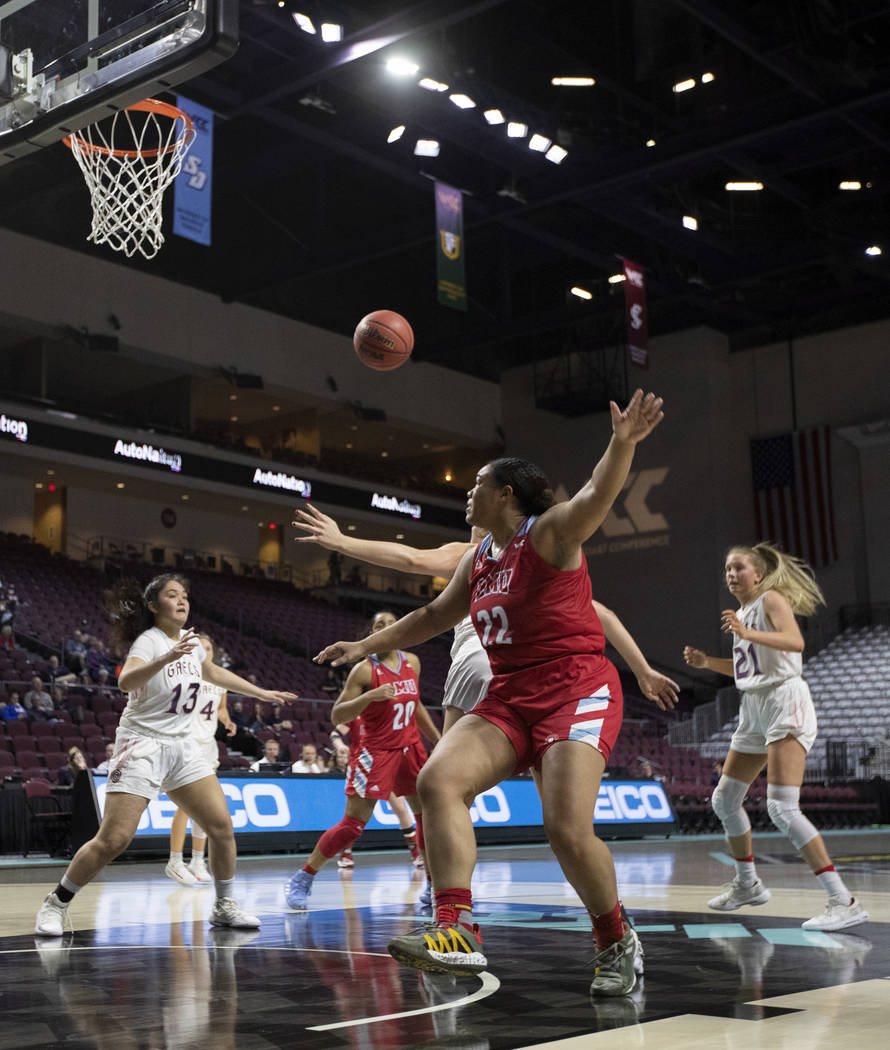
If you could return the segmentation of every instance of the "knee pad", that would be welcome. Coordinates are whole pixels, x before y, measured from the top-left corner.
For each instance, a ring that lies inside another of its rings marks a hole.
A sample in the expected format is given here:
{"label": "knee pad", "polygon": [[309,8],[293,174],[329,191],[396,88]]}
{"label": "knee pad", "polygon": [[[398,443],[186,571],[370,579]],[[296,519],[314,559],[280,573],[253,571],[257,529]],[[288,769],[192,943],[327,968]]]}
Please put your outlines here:
{"label": "knee pad", "polygon": [[419,850],[423,852],[425,848],[425,843],[423,829],[423,822],[421,813],[414,814],[415,819],[416,837],[416,843]]}
{"label": "knee pad", "polygon": [[366,824],[354,818],[344,817],[339,823],[326,831],[318,841],[318,849],[328,860],[340,852],[351,847],[364,830]]}
{"label": "knee pad", "polygon": [[711,798],[712,809],[722,825],[727,836],[734,837],[743,835],[751,829],[750,821],[742,805],[748,789],[747,783],[722,774]]}
{"label": "knee pad", "polygon": [[799,808],[799,797],[800,791],[799,787],[769,784],[767,790],[767,812],[775,827],[788,837],[795,848],[800,849],[818,835],[818,831]]}

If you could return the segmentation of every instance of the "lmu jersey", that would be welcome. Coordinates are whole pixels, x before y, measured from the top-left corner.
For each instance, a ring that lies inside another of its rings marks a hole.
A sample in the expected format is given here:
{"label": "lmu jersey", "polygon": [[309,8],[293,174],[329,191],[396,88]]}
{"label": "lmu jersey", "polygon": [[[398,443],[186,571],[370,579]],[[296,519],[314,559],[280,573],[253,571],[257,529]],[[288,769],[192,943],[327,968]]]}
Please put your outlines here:
{"label": "lmu jersey", "polygon": [[392,684],[395,692],[394,698],[387,702],[382,701],[369,703],[361,713],[361,745],[371,751],[400,749],[420,741],[419,731],[416,722],[416,711],[419,700],[418,677],[403,651],[397,651],[399,662],[397,669],[393,669],[372,656],[367,657],[372,667],[369,691],[387,683]]}
{"label": "lmu jersey", "polygon": [[492,538],[489,534],[477,547],[471,577],[471,617],[482,644],[488,654],[494,678],[488,693],[509,701],[520,701],[553,691],[569,695],[583,696],[588,685],[598,683],[608,663],[604,655],[605,641],[602,626],[592,604],[591,586],[584,557],[575,570],[558,570],[543,560],[533,547],[529,531],[536,517],[527,518],[496,560],[490,553]]}

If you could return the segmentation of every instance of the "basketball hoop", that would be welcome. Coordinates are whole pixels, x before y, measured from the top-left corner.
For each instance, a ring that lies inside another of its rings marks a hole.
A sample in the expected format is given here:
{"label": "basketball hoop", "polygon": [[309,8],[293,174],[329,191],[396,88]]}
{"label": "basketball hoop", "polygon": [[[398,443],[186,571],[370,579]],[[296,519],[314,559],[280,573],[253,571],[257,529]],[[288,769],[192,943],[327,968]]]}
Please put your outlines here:
{"label": "basketball hoop", "polygon": [[106,129],[96,122],[63,139],[72,152],[84,176],[90,195],[93,214],[91,232],[87,239],[98,245],[105,244],[131,258],[138,250],[147,259],[154,257],[164,243],[162,228],[162,195],[181,170],[183,159],[195,136],[193,122],[185,112],[173,105],[153,99],[147,99],[114,113]]}

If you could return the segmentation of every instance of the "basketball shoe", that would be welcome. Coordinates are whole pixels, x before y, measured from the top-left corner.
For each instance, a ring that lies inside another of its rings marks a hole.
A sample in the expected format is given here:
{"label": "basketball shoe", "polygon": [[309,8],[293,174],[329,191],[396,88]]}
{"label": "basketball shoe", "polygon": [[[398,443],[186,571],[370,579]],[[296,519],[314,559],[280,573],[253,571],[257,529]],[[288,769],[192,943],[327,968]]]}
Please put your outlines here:
{"label": "basketball shoe", "polygon": [[869,920],[869,914],[861,905],[856,898],[852,898],[846,903],[832,896],[827,902],[822,912],[801,924],[803,929],[812,930],[835,931],[862,924]]}
{"label": "basketball shoe", "polygon": [[259,928],[261,924],[258,918],[244,911],[232,897],[220,897],[215,900],[210,918],[211,924],[218,927],[226,927],[238,929],[254,929]]}
{"label": "basketball shoe", "polygon": [[434,921],[389,942],[387,950],[397,961],[423,971],[461,976],[471,976],[481,972],[487,967],[487,960],[482,951],[482,937],[477,923],[470,927],[457,923],[455,914],[453,922]]}
{"label": "basketball shoe", "polygon": [[634,963],[639,943],[637,935],[632,927],[628,927],[622,939],[597,952],[593,959],[595,975],[590,987],[590,995],[595,996],[622,996],[632,992],[637,982]]}
{"label": "basketball shoe", "polygon": [[62,937],[65,931],[65,924],[68,919],[68,903],[63,903],[57,896],[55,892],[51,892],[45,899],[37,914],[35,925],[35,934],[40,936],[55,937]]}
{"label": "basketball shoe", "polygon": [[352,868],[355,866],[353,856],[351,850],[345,850],[340,853],[337,863],[338,868]]}
{"label": "basketball shoe", "polygon": [[193,856],[186,867],[195,879],[197,883],[203,886],[211,884],[213,880],[212,876],[206,866],[203,854],[201,855]]}
{"label": "basketball shoe", "polygon": [[759,878],[749,886],[741,885],[737,875],[732,881],[724,885],[718,895],[708,901],[708,908],[719,911],[732,911],[747,905],[761,905],[769,901],[771,894]]}
{"label": "basketball shoe", "polygon": [[163,873],[168,877],[180,883],[181,885],[193,887],[198,885],[198,880],[185,864],[181,861],[171,861],[167,863]]}
{"label": "basketball shoe", "polygon": [[[643,976],[645,968],[644,955],[644,950],[641,942],[637,936],[634,958],[634,971],[637,976]],[[633,925],[627,913],[624,904],[620,902],[621,915],[626,927],[630,928]]]}
{"label": "basketball shoe", "polygon": [[311,894],[312,890],[313,876],[301,869],[291,876],[285,890],[286,902],[289,907],[295,910],[305,910],[308,906],[308,898]]}

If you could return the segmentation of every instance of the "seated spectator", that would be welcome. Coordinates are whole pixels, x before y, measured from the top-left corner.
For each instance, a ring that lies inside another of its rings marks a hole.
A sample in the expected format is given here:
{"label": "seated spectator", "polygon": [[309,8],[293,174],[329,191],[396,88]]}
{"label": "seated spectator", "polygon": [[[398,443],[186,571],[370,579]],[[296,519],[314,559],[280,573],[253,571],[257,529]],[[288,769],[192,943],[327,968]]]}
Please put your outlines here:
{"label": "seated spectator", "polygon": [[88,768],[87,763],[82,751],[76,747],[70,747],[67,753],[67,762],[57,771],[57,783],[61,786],[69,786],[73,785],[77,773]]}
{"label": "seated spectator", "polygon": [[31,680],[31,689],[24,694],[23,705],[31,717],[46,720],[52,716],[55,710],[51,695],[44,688],[44,684],[38,675],[34,675]]}
{"label": "seated spectator", "polygon": [[295,773],[314,774],[325,772],[325,768],[323,763],[318,757],[317,749],[314,744],[308,743],[302,746],[301,755],[300,759],[292,764],[291,771]]}
{"label": "seated spectator", "polygon": [[11,650],[15,649],[14,627],[15,617],[14,610],[9,607],[8,601],[5,598],[0,600],[0,648],[5,648]]}
{"label": "seated spectator", "polygon": [[250,727],[251,732],[257,734],[270,729],[277,734],[283,726],[283,718],[279,703],[262,704],[258,702],[255,706],[255,718]]}
{"label": "seated spectator", "polygon": [[723,764],[718,761],[713,764],[712,771],[712,784],[716,786],[719,782],[720,778],[723,773]]}
{"label": "seated spectator", "polygon": [[87,653],[87,647],[84,640],[83,632],[79,629],[75,629],[72,638],[66,641],[64,648],[64,654],[67,665],[76,672],[79,673],[84,672]]}
{"label": "seated spectator", "polygon": [[248,728],[251,720],[244,710],[242,700],[237,698],[232,700],[228,706],[229,714],[231,720],[239,730]]}
{"label": "seated spectator", "polygon": [[250,765],[250,770],[256,772],[265,771],[277,771],[279,767],[279,756],[280,746],[277,740],[270,739],[265,742],[263,757],[259,759]]}
{"label": "seated spectator", "polygon": [[12,691],[9,695],[8,701],[0,710],[0,717],[5,721],[25,720],[28,716],[27,710],[22,706],[20,696],[17,691]]}
{"label": "seated spectator", "polygon": [[[220,645],[217,650],[216,662],[222,667],[227,669],[231,668],[233,662],[231,657],[225,649]],[[252,684],[256,684],[255,678]]]}
{"label": "seated spectator", "polygon": [[103,668],[110,673],[113,668],[105,652],[103,643],[98,639],[92,639],[89,645],[85,663],[85,670],[90,682],[95,683],[98,681],[99,672]]}
{"label": "seated spectator", "polygon": [[60,663],[58,656],[54,654],[49,657],[48,661],[41,673],[41,678],[45,683],[50,684],[57,682],[61,682],[66,683],[76,681],[76,675],[70,671],[66,665]]}
{"label": "seated spectator", "polygon": [[332,751],[326,769],[329,774],[346,777],[348,769],[350,749],[348,745],[344,742],[342,738],[332,738]]}
{"label": "seated spectator", "polygon": [[342,690],[342,677],[337,673],[338,669],[328,666],[324,680],[320,688],[328,695],[338,695]]}
{"label": "seated spectator", "polygon": [[115,746],[113,742],[108,742],[105,746],[105,760],[97,766],[95,771],[98,773],[103,773],[107,774],[110,770],[110,761],[114,753]]}

